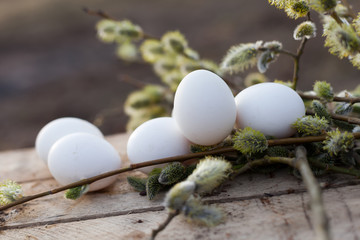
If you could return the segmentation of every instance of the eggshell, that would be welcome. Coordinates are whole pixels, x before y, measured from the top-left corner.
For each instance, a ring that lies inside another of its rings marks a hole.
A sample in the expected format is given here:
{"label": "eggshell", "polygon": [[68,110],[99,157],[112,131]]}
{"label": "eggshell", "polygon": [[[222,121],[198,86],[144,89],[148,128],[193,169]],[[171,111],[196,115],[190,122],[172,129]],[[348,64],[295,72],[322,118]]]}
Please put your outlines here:
{"label": "eggshell", "polygon": [[47,124],[41,129],[36,138],[35,147],[36,151],[42,160],[47,164],[48,155],[51,147],[57,140],[66,135],[77,132],[83,132],[95,135],[103,138],[103,135],[99,129],[95,126],[89,122],[78,118],[70,117],[63,117],[65,118],[60,118],[52,121]]}
{"label": "eggshell", "polygon": [[294,122],[305,115],[305,108],[304,103],[300,96],[292,89],[284,85],[276,83],[260,83],[247,88],[242,91],[235,97],[237,109],[237,124],[239,128],[250,127],[261,132],[267,136],[271,136],[277,138],[289,137],[295,133],[295,129],[291,127]]}
{"label": "eggshell", "polygon": [[[121,167],[121,159],[118,153],[110,143],[109,143],[103,138],[87,133],[74,133],[65,136],[58,140],[51,148],[49,153],[48,164],[49,170],[58,183],[65,185],[106,172],[118,169]],[[107,186],[114,182],[116,176],[107,178],[91,183],[89,191],[93,191],[98,190]]]}
{"label": "eggshell", "polygon": [[192,142],[201,145],[211,145],[219,143],[227,137],[231,132],[234,126],[236,118],[236,108],[233,94],[227,85],[218,75],[206,70],[197,70],[190,73],[182,80],[177,89],[174,100],[173,116],[184,136]]}
{"label": "eggshell", "polygon": [[[130,135],[127,146],[127,153],[129,161],[133,164],[145,162],[157,159],[175,156],[190,153],[190,143],[180,132],[174,119],[169,117],[162,117],[150,120],[142,124]],[[154,167],[162,167],[167,164],[163,164],[154,166],[141,168],[139,170],[145,173],[149,173]]]}

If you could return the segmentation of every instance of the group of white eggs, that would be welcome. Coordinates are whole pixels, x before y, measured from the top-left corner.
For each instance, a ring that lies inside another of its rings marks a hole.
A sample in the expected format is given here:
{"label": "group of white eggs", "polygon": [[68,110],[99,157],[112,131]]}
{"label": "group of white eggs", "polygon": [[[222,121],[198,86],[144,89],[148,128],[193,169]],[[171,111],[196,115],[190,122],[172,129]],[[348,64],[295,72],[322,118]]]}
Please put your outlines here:
{"label": "group of white eggs", "polygon": [[[127,155],[130,163],[139,163],[189,153],[191,144],[208,145],[213,145],[221,142],[229,135],[234,127],[241,128],[250,127],[261,132],[267,136],[272,136],[276,138],[288,137],[294,134],[295,130],[290,126],[298,119],[305,115],[305,106],[300,96],[292,89],[281,84],[273,83],[261,83],[247,88],[239,93],[235,98],[227,85],[218,75],[206,70],[196,70],[187,75],[180,83],[175,94],[172,117],[163,117],[150,120],[139,126],[130,136],[127,145]],[[104,139],[103,135],[98,128],[86,121],[75,118],[60,118],[49,123],[41,129],[36,140],[36,150],[39,155],[47,164],[52,175],[60,184],[64,185],[100,174],[121,168],[121,159],[116,149]],[[96,182],[90,185],[90,192],[110,185],[116,178],[111,177]],[[153,167],[141,168],[143,172],[148,173]]]}

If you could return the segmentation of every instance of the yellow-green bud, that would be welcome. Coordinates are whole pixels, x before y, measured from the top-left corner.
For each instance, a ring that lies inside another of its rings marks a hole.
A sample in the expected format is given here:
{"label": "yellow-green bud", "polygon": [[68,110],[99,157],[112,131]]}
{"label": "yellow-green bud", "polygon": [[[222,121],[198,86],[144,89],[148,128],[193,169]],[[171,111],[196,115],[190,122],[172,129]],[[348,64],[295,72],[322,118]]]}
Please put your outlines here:
{"label": "yellow-green bud", "polygon": [[310,21],[306,21],[300,24],[295,28],[293,36],[295,40],[301,40],[304,38],[310,39],[316,36],[316,27],[314,23]]}
{"label": "yellow-green bud", "polygon": [[250,156],[256,153],[258,153],[262,152],[266,150],[268,146],[268,143],[266,138],[263,133],[260,132],[249,127],[244,128],[246,129],[241,129],[237,131],[233,137],[234,146],[233,147],[237,150],[241,152],[242,154]]}
{"label": "yellow-green bud", "polygon": [[6,180],[1,183],[0,184],[0,206],[9,204],[23,197],[23,191],[20,185],[15,182],[11,180]]}
{"label": "yellow-green bud", "polygon": [[351,133],[344,131],[346,132],[340,132],[338,128],[336,130],[329,132],[327,137],[325,141],[323,142],[324,144],[324,150],[328,151],[328,152],[331,156],[335,156],[342,152],[348,152],[354,145],[354,137]]}
{"label": "yellow-green bud", "polygon": [[290,18],[296,19],[300,17],[305,17],[308,13],[310,9],[309,10],[308,2],[306,1],[288,1],[285,7],[285,11]]}
{"label": "yellow-green bud", "polygon": [[170,190],[166,195],[164,203],[165,207],[170,211],[177,211],[182,209],[185,203],[194,192],[196,187],[196,184],[192,181],[184,181],[179,183],[178,183],[173,187]]}
{"label": "yellow-green bud", "polygon": [[228,176],[231,172],[231,164],[227,161],[222,158],[218,157],[213,157],[209,156],[199,162],[196,168],[193,172],[187,179],[187,181],[195,182],[196,186],[196,192],[200,194],[209,193],[221,184]]}
{"label": "yellow-green bud", "polygon": [[187,43],[188,44],[184,36],[178,31],[173,31],[165,33],[162,37],[161,40],[161,41],[166,51],[168,51],[178,53],[183,53],[187,47]]}
{"label": "yellow-green bud", "polygon": [[316,96],[318,96],[326,101],[332,101],[334,96],[333,89],[330,84],[324,81],[316,81],[313,87],[314,92],[318,95]]}
{"label": "yellow-green bud", "polygon": [[220,69],[222,73],[228,73],[233,74],[244,71],[245,70],[250,67],[254,66],[257,62],[258,48],[262,43],[260,40],[259,42],[253,43],[240,44],[235,46],[231,47],[228,52],[223,59],[221,65],[220,64]]}
{"label": "yellow-green bud", "polygon": [[310,136],[310,135],[314,136],[323,134],[329,128],[329,124],[327,120],[323,117],[321,118],[318,116],[304,116],[306,117],[299,118],[292,126],[300,133],[304,136]]}
{"label": "yellow-green bud", "polygon": [[140,51],[144,60],[147,62],[152,63],[156,62],[159,58],[161,58],[164,54],[165,53],[161,42],[157,40],[153,39],[148,39],[143,42],[140,47]]}
{"label": "yellow-green bud", "polygon": [[134,44],[130,41],[126,41],[126,42],[119,44],[116,51],[116,55],[121,59],[130,62],[136,61],[138,58],[138,50],[135,44]]}
{"label": "yellow-green bud", "polygon": [[337,4],[337,1],[335,0],[311,0],[310,3],[310,7],[315,10],[321,13],[327,12],[335,8]]}
{"label": "yellow-green bud", "polygon": [[117,25],[115,21],[106,19],[103,19],[96,24],[97,34],[100,40],[106,43],[110,43],[115,41],[117,35],[116,31],[117,29]]}

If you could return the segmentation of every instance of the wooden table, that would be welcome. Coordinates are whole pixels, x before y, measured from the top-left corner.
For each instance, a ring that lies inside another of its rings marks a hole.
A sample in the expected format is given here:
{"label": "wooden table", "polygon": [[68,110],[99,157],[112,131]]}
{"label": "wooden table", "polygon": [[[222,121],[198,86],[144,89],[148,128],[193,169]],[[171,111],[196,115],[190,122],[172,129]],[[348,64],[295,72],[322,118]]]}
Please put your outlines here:
{"label": "wooden table", "polygon": [[[61,193],[35,200],[8,210],[0,214],[0,240],[28,239],[148,239],[152,230],[166,219],[167,214],[162,205],[164,194],[160,194],[155,200],[149,201],[146,197],[142,197],[127,184],[126,177],[130,175],[141,175],[142,173],[136,171],[119,175],[114,185],[100,192],[90,193],[75,201],[65,199]],[[164,231],[159,234],[157,239],[287,239],[312,239],[314,235],[311,224],[311,214],[308,203],[308,196],[301,181],[293,176],[287,171],[281,171],[271,175],[248,173],[238,177],[233,181],[226,183],[219,194],[204,198],[209,204],[215,204],[224,210],[227,217],[225,222],[215,227],[211,228],[190,224],[181,216],[177,216]],[[360,181],[354,178],[341,175],[328,175],[318,180],[324,188],[323,193],[330,222],[333,239],[359,239],[360,233]],[[37,193],[59,186],[53,179],[44,163],[40,160],[33,149],[21,149],[0,153],[0,180],[11,179],[21,183],[26,195]],[[106,137],[120,151],[125,166],[129,164],[126,158],[126,142],[129,135],[123,134]]]}

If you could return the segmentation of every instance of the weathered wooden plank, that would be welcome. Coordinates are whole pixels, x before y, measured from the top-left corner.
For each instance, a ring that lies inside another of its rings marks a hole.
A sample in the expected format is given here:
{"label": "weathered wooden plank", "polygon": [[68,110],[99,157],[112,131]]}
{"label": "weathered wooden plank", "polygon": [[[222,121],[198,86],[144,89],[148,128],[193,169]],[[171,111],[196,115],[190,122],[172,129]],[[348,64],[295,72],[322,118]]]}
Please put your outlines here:
{"label": "weathered wooden plank", "polygon": [[[227,217],[225,222],[213,228],[203,227],[188,223],[182,216],[176,217],[165,230],[158,235],[158,239],[212,239],[216,240],[231,239],[312,239],[314,235],[308,217],[310,213],[308,207],[308,198],[306,192],[279,196],[259,198],[216,204],[225,211]],[[0,237],[5,240],[16,239],[131,239],[148,239],[151,229],[156,228],[166,217],[166,211],[150,211],[148,212],[106,217],[95,219],[49,225],[37,226],[19,229],[13,229],[0,232]],[[324,197],[332,231],[333,239],[359,239],[360,233],[360,209],[359,205],[360,191],[358,186],[348,186],[339,188],[324,190]]]}
{"label": "weathered wooden plank", "polygon": [[[14,228],[37,224],[42,225],[64,221],[73,221],[81,219],[89,219],[109,215],[118,215],[161,208],[164,195],[164,193],[160,194],[155,200],[150,201],[145,197],[139,196],[126,182],[127,175],[137,175],[142,174],[135,172],[120,175],[116,183],[110,187],[102,191],[94,193],[89,193],[80,199],[75,201],[64,199],[61,194],[57,194],[33,201],[21,206],[21,211],[8,217],[6,222],[0,224],[0,229]],[[292,176],[286,171],[281,171],[270,176],[262,174],[246,174],[228,183],[223,187],[222,191],[214,195],[203,198],[209,202],[224,202],[235,201],[258,198],[266,196],[278,195],[282,195],[295,192],[301,192],[305,191],[304,187],[301,181]],[[23,184],[25,190],[34,193],[55,187],[57,183],[53,180],[47,180],[38,182],[31,182]],[[332,182],[337,175],[321,179],[324,182]],[[338,181],[346,181],[348,178],[341,176],[337,176]]]}
{"label": "weathered wooden plank", "polygon": [[[145,238],[150,233],[150,229],[162,222],[166,215],[162,206],[163,193],[152,201],[140,196],[126,182],[126,176],[133,175],[142,175],[137,171],[120,175],[115,184],[104,190],[96,193],[91,193],[76,201],[67,200],[62,197],[61,193],[36,200],[7,211],[0,217],[0,225],[1,239],[14,239],[15,233],[21,239],[60,239],[64,238],[77,239],[97,239],[102,235],[101,239],[128,238]],[[285,170],[270,174],[261,174],[249,173],[238,177],[233,181],[226,183],[220,192],[204,199],[209,202],[220,204],[230,216],[227,222],[209,231],[205,228],[200,228],[186,224],[182,218],[176,218],[166,231],[160,235],[160,239],[193,239],[197,237],[216,239],[222,239],[226,237],[234,239],[309,239],[312,235],[310,226],[306,200],[302,197],[305,190],[301,180],[297,179]],[[360,184],[359,180],[343,175],[331,175],[319,179],[323,186],[330,187],[325,193],[327,204],[335,234],[344,234],[347,238],[340,239],[356,239],[360,227],[359,220],[359,193],[358,186],[346,186],[353,184]],[[27,195],[36,193],[59,186],[51,177],[46,167],[36,155],[33,149],[18,150],[0,153],[0,180],[9,178],[21,182]],[[126,142],[129,135],[122,134],[106,137],[119,151],[124,161],[124,166],[129,164],[126,158]],[[143,223],[135,223],[138,217]],[[261,231],[255,229],[261,225]],[[273,234],[274,238],[267,238]]]}
{"label": "weathered wooden plank", "polygon": [[[47,167],[43,161],[38,156],[33,148],[26,149],[22,149],[0,152],[0,181],[7,179],[11,179],[20,183],[24,182],[28,182],[33,180],[46,179],[52,178],[52,177]],[[129,134],[116,134],[118,135],[109,136],[105,138],[119,151],[120,155],[124,161],[124,165],[127,165],[128,163],[126,156],[126,144]]]}

